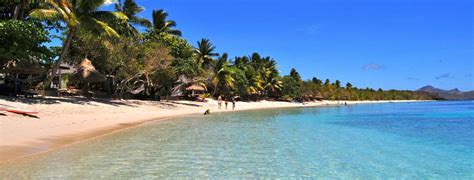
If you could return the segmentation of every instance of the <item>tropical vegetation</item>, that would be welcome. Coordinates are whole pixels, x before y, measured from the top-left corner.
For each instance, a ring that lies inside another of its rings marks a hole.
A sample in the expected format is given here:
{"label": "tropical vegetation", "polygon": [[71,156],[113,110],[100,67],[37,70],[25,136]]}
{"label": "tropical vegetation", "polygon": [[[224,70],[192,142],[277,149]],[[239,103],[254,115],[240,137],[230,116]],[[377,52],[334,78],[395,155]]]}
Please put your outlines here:
{"label": "tropical vegetation", "polygon": [[[187,94],[186,87],[193,85],[201,86],[208,92],[207,96],[237,96],[244,100],[258,100],[265,99],[295,101],[327,99],[332,100],[378,100],[401,99],[433,99],[432,95],[420,92],[361,88],[354,87],[350,82],[343,86],[339,80],[332,82],[328,79],[323,81],[315,77],[304,81],[296,69],[292,69],[288,75],[281,75],[276,60],[269,56],[263,56],[258,53],[247,55],[231,57],[226,52],[220,53],[216,52],[216,47],[211,40],[203,38],[194,45],[184,38],[175,21],[169,19],[168,13],[163,9],[152,10],[151,20],[140,17],[145,9],[132,0],[117,1],[113,11],[102,8],[106,0],[5,0],[0,3],[0,74],[5,74],[7,85],[19,81],[27,74],[32,74],[11,64],[25,64],[24,68],[35,64],[45,70],[34,74],[37,81],[30,81],[30,87],[42,90],[50,90],[56,88],[51,84],[62,64],[78,65],[83,59],[90,59],[98,72],[109,78],[109,82],[91,83],[91,88],[111,97],[126,98],[156,99],[177,94],[182,96]],[[59,38],[63,44],[58,47],[48,47],[44,44],[55,38]],[[72,86],[89,86],[83,84],[70,82]]]}

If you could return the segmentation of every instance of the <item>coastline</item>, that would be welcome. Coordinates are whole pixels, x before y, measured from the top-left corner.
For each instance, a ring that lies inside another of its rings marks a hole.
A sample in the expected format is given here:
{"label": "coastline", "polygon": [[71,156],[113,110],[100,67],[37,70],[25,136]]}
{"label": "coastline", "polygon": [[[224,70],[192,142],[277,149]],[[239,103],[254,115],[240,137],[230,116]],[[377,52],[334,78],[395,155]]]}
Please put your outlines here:
{"label": "coastline", "polygon": [[[187,101],[162,101],[158,102],[150,101],[128,100],[97,100],[89,101],[79,98],[43,98],[40,100],[28,100],[16,101],[0,99],[0,104],[13,106],[24,109],[35,110],[39,112],[38,118],[9,114],[5,116],[0,116],[0,163],[13,161],[23,157],[50,151],[70,145],[83,142],[92,139],[104,136],[127,129],[137,127],[152,122],[171,120],[175,117],[193,115],[201,115],[206,109],[210,109],[211,113],[222,112],[233,112],[231,103],[229,103],[228,111],[224,109],[224,102],[222,110],[217,108],[217,102],[210,99],[207,103]],[[309,102],[304,104],[300,103],[266,101],[252,102],[237,102],[235,111],[277,108],[302,107],[314,107],[344,105],[345,102],[349,105],[356,104],[402,102],[417,102],[417,100],[392,100],[394,101],[324,101]]]}

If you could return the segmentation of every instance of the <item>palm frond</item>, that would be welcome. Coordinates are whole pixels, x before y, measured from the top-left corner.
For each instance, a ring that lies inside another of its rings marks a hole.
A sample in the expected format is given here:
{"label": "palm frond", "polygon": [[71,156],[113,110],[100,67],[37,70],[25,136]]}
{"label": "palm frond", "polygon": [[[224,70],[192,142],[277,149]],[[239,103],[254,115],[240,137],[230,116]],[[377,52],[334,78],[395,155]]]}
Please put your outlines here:
{"label": "palm frond", "polygon": [[129,17],[131,22],[148,28],[152,27],[152,25],[150,21],[148,19],[144,18],[135,17],[131,16],[133,17]]}
{"label": "palm frond", "polygon": [[106,2],[105,0],[76,0],[76,4],[73,5],[78,8],[75,9],[79,10],[84,13],[88,13],[96,11],[96,10]]}
{"label": "palm frond", "polygon": [[104,21],[110,21],[116,19],[126,21],[124,20],[128,20],[128,18],[124,13],[120,12],[101,11],[100,11],[96,11],[91,13],[91,17]]}
{"label": "palm frond", "polygon": [[104,33],[109,36],[114,37],[120,37],[120,35],[111,27],[106,23],[97,19],[93,18],[84,18],[80,21],[84,24],[80,26],[83,28],[87,28],[89,30],[94,31],[97,33]]}
{"label": "palm frond", "polygon": [[34,9],[30,14],[31,17],[38,19],[44,19],[53,20],[57,20],[58,18],[59,13],[57,11],[49,9]]}
{"label": "palm frond", "polygon": [[166,30],[165,33],[166,33],[177,36],[182,36],[182,32],[179,30],[169,29],[171,30]]}

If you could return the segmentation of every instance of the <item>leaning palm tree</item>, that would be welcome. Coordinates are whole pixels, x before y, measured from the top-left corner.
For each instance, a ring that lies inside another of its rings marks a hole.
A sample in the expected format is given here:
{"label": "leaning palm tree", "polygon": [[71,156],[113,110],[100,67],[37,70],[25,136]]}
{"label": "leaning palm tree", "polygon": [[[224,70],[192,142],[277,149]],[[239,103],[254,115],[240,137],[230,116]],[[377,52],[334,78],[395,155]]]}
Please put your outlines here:
{"label": "leaning palm tree", "polygon": [[76,31],[85,30],[97,33],[105,33],[110,36],[120,37],[117,32],[107,24],[107,22],[116,19],[126,20],[127,18],[123,13],[97,10],[107,1],[105,0],[45,0],[44,7],[33,10],[29,15],[34,18],[57,20],[61,21],[65,24],[67,37],[63,42],[62,50],[58,60],[52,70],[52,72],[45,82],[45,86],[49,86],[60,65],[64,60]]}
{"label": "leaning palm tree", "polygon": [[214,53],[215,47],[210,41],[209,39],[200,39],[202,40],[197,42],[198,46],[199,47],[195,48],[195,52],[197,56],[197,63],[202,67],[209,67],[211,64],[213,60],[213,57],[220,55],[218,53]]}
{"label": "leaning palm tree", "polygon": [[181,36],[182,34],[182,32],[180,30],[174,29],[176,26],[176,22],[171,20],[167,20],[168,14],[166,11],[159,9],[161,10],[153,10],[152,15],[152,27],[151,31],[159,34],[162,33],[170,34],[172,35]]}

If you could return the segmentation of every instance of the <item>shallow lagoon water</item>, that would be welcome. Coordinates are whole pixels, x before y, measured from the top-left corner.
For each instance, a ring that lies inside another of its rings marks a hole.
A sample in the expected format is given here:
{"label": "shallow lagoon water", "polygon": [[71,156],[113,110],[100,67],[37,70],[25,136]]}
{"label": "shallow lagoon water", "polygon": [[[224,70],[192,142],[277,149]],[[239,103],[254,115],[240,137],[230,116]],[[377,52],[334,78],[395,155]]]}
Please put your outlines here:
{"label": "shallow lagoon water", "polygon": [[9,179],[26,178],[131,178],[177,178],[196,177],[207,178],[211,177],[228,178],[350,178],[371,179],[375,178],[442,179],[474,179],[474,101],[447,101],[442,102],[396,103],[344,106],[336,107],[298,108],[247,111],[231,113],[216,113],[210,116],[188,116],[142,126],[70,146],[10,163],[0,165],[0,177]]}

